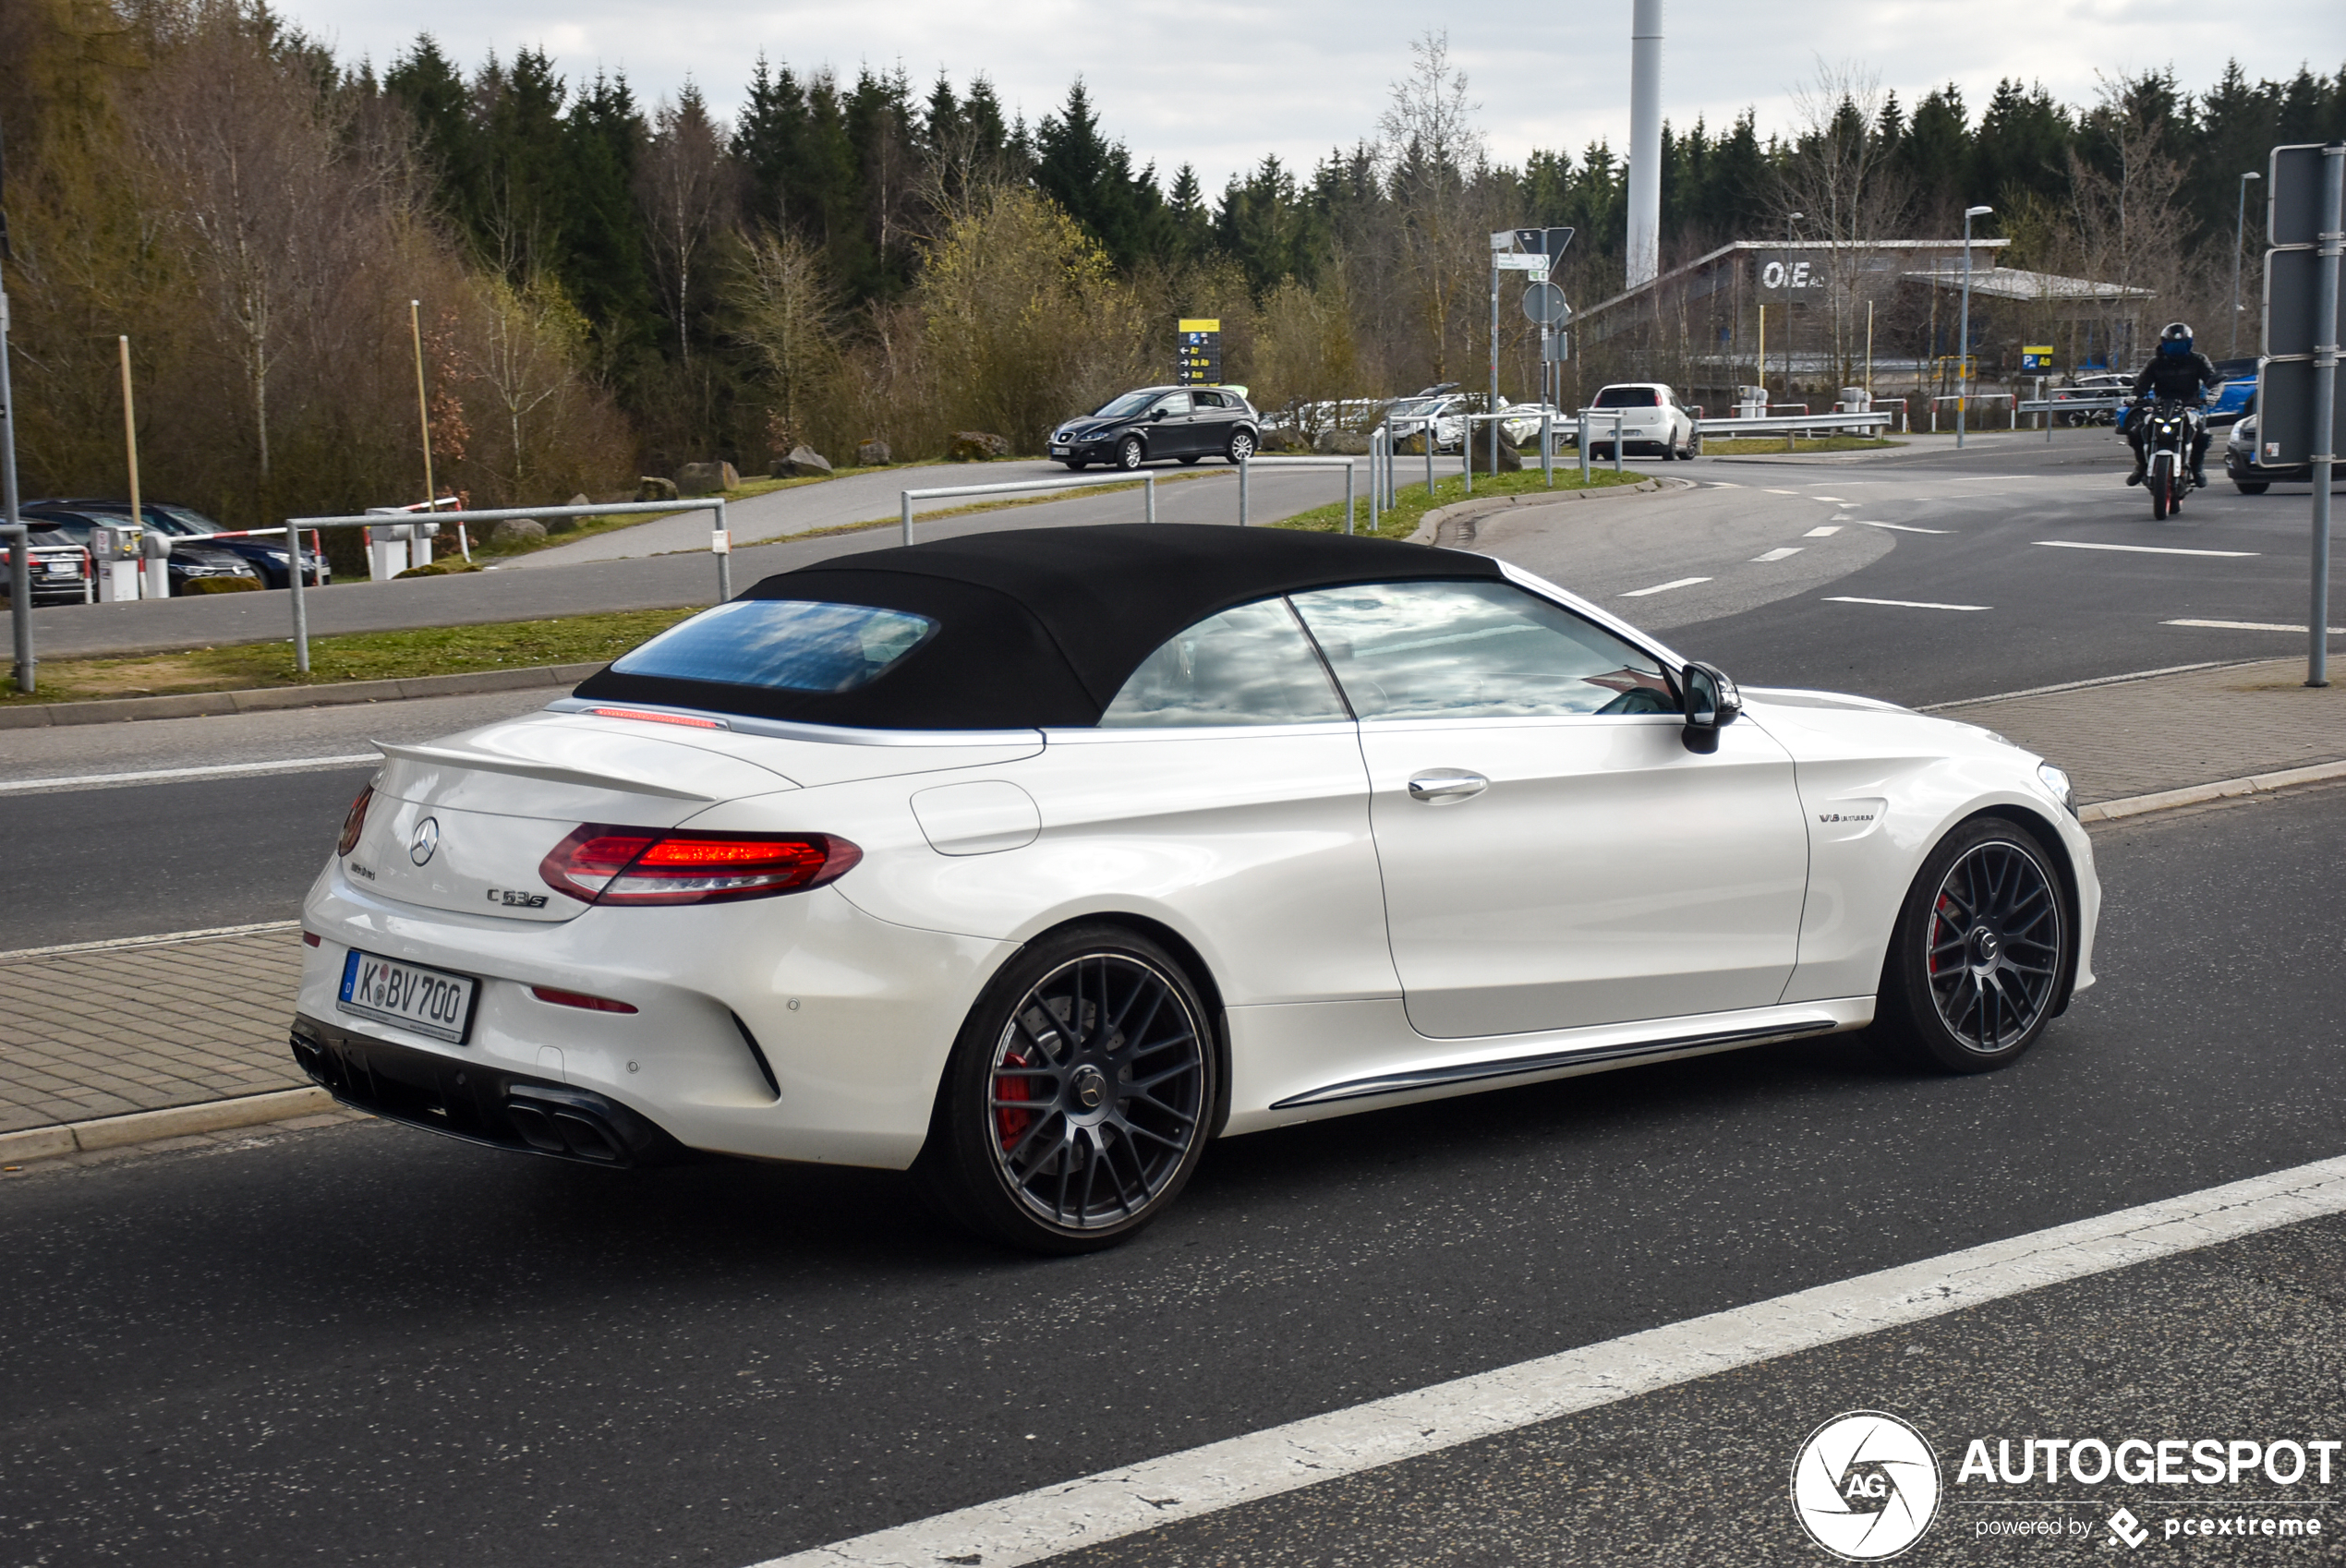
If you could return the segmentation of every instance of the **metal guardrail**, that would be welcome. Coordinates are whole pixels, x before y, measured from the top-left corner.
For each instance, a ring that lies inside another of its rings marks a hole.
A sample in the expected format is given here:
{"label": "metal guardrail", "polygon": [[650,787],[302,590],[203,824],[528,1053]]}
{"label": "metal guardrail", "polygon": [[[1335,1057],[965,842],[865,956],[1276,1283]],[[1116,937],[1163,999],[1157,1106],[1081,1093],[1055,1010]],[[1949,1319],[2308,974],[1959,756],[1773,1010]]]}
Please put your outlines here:
{"label": "metal guardrail", "polygon": [[[1240,526],[1250,525],[1249,474],[1252,465],[1283,466],[1342,467],[1345,471],[1344,533],[1354,534],[1355,486],[1356,457],[1334,454],[1318,456],[1248,457],[1239,463],[1239,500],[1238,521]],[[1371,510],[1373,525],[1376,515],[1373,498]]]}
{"label": "metal guardrail", "polygon": [[1102,475],[969,486],[905,489],[901,492],[901,543],[909,545],[914,542],[913,501],[972,496],[1090,488],[1141,482],[1144,488],[1143,522],[1155,523],[1155,472],[1131,471]]}
{"label": "metal guardrail", "polygon": [[725,525],[725,500],[720,497],[659,501],[452,511],[425,514],[382,512],[358,515],[289,519],[282,528],[249,530],[252,535],[283,534],[295,567],[288,574],[297,673],[308,674],[310,665],[298,535],[303,530],[355,526],[397,529],[432,526],[438,524],[629,514],[678,514],[707,510],[715,513],[710,548],[718,564],[720,603],[730,598],[730,534]]}

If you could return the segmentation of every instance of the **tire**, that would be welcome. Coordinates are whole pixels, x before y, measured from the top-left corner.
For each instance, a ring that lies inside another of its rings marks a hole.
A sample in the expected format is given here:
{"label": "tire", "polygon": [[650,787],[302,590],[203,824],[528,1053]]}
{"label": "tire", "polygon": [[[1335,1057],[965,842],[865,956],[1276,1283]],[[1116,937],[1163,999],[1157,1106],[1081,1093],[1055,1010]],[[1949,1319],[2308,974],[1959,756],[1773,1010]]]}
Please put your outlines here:
{"label": "tire", "polygon": [[2146,485],[2150,492],[2152,515],[2155,521],[2163,521],[2170,511],[2170,482],[2168,475],[2155,465],[2146,477]]}
{"label": "tire", "polygon": [[1145,449],[1140,438],[1135,435],[1127,435],[1119,445],[1115,466],[1130,472],[1139,469],[1145,460]]}
{"label": "tire", "polygon": [[2263,495],[2269,489],[2269,482],[2254,482],[2234,480],[2236,488],[2242,495]]}
{"label": "tire", "polygon": [[2179,467],[2171,473],[2169,481],[2169,511],[2171,515],[2180,513],[2184,499],[2192,488],[2188,473]]}
{"label": "tire", "polygon": [[1082,472],[1088,465],[1088,461],[1078,459],[1062,460],[1065,467],[1071,472]]}
{"label": "tire", "polygon": [[1225,452],[1226,460],[1235,465],[1252,457],[1255,452],[1257,444],[1254,433],[1249,429],[1241,428],[1233,432],[1228,440]]}
{"label": "tire", "polygon": [[1934,848],[1911,886],[1892,933],[1878,998],[1874,1036],[1890,1054],[1909,1063],[1957,1073],[1985,1072],[2007,1066],[2032,1047],[2054,1014],[2074,970],[2075,949],[2070,911],[2054,858],[2035,835],[2004,819],[1985,816],[1959,825]]}
{"label": "tire", "polygon": [[1200,462],[1202,454],[1186,454],[1178,458],[1179,464],[1185,466],[1193,465]]}
{"label": "tire", "polygon": [[949,1060],[930,1132],[913,1171],[932,1200],[957,1223],[983,1236],[1028,1250],[1062,1255],[1099,1250],[1130,1238],[1169,1207],[1196,1167],[1221,1105],[1222,1064],[1214,1017],[1179,960],[1144,936],[1111,925],[1071,927],[1038,940],[1010,960],[972,1008]]}

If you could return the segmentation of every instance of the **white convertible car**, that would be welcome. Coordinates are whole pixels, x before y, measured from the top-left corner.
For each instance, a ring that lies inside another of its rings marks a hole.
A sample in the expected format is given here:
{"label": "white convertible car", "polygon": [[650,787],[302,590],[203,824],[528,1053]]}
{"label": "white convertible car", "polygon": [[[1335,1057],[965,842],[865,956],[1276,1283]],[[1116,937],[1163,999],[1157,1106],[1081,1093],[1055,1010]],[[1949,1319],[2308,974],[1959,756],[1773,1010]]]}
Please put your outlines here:
{"label": "white convertible car", "polygon": [[780,575],[647,642],[543,712],[422,745],[389,745],[305,905],[306,967],[291,1038],[296,1056],[337,1098],[381,1116],[512,1150],[620,1166],[690,1151],[914,1170],[949,1212],[1010,1243],[1062,1252],[1112,1244],[1163,1212],[1214,1137],[1626,1065],[1864,1027],[1924,1064],[1975,1072],[2015,1059],[2088,983],[2099,887],[2065,777],[1992,733],[1865,699],[1794,691],[1747,692],[1560,589],[1482,555],[1292,531],[1146,525],[1014,531],[846,556]]}

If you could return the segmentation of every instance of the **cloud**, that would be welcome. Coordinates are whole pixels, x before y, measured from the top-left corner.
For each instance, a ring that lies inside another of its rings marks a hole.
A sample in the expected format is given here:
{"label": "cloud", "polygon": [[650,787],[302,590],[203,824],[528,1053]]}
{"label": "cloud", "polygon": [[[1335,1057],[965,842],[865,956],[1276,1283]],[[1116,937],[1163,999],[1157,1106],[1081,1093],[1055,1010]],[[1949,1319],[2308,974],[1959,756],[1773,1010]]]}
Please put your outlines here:
{"label": "cloud", "polygon": [[[543,45],[571,78],[623,68],[647,103],[693,78],[720,112],[737,104],[757,53],[795,67],[905,69],[922,92],[943,71],[961,88],[981,72],[1032,122],[1058,104],[1077,74],[1088,80],[1106,129],[1167,179],[1181,163],[1195,163],[1209,190],[1270,152],[1306,169],[1322,154],[1370,136],[1391,81],[1409,68],[1409,42],[1426,27],[1427,8],[1393,0],[1315,0],[1282,6],[1208,0],[1150,7],[1089,0],[892,0],[887,6],[720,0],[654,7],[609,0],[417,0],[392,8],[366,0],[298,0],[286,9],[344,54],[385,63],[424,30],[469,69],[488,54]],[[1823,59],[1863,61],[1906,103],[1953,79],[1976,113],[2001,77],[2041,82],[2064,102],[2090,102],[2100,73],[2174,67],[2186,90],[2203,90],[2235,54],[2251,78],[2346,66],[2346,13],[2332,0],[2267,0],[2249,13],[2193,0],[1835,0],[1756,7],[1744,0],[1672,0],[1667,18],[1665,112],[1675,126],[1724,124],[1752,106],[1764,132],[1789,123],[1789,94]],[[1626,143],[1629,6],[1623,0],[1441,13],[1497,156],[1515,162],[1532,149]]]}

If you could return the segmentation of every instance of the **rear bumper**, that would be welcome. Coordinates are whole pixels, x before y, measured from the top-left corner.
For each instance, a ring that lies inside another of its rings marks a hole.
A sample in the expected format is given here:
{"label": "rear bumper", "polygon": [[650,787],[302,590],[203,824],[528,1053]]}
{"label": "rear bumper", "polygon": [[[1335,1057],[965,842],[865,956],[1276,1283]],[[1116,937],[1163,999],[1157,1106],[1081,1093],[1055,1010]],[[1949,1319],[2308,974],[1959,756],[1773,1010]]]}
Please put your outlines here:
{"label": "rear bumper", "polygon": [[295,1015],[289,1043],[296,1061],[339,1102],[376,1116],[484,1145],[619,1169],[670,1159],[683,1152],[678,1141],[640,1114],[601,1094],[502,1069],[491,1063],[458,1059],[357,1033],[303,1014]]}

